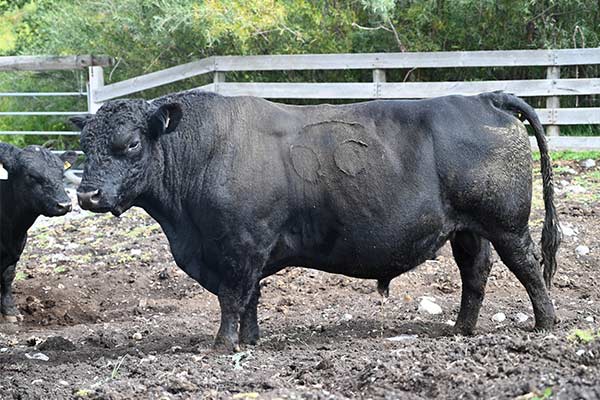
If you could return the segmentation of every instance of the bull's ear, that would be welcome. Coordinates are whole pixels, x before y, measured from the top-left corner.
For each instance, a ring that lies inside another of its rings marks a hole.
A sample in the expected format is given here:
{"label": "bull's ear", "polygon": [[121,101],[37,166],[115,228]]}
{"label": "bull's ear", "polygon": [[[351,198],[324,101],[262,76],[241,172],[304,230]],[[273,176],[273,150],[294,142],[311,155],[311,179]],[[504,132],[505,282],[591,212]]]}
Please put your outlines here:
{"label": "bull's ear", "polygon": [[89,115],[80,115],[74,116],[69,118],[70,123],[76,128],[82,131],[84,127],[87,123],[92,117],[92,115],[87,114]]}
{"label": "bull's ear", "polygon": [[169,103],[161,106],[151,114],[149,121],[149,133],[151,137],[156,138],[164,134],[170,133],[176,129],[181,120],[183,115],[181,105],[177,103]]}
{"label": "bull's ear", "polygon": [[59,156],[62,161],[63,161],[64,165],[64,170],[66,170],[70,168],[75,162],[77,158],[77,153],[73,151],[66,151]]}

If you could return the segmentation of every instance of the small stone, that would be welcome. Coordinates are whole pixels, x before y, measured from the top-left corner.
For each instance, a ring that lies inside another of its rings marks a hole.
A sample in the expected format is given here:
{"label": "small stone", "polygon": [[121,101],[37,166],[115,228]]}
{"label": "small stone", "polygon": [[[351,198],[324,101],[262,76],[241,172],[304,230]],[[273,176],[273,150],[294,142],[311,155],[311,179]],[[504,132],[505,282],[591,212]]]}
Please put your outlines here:
{"label": "small stone", "polygon": [[444,323],[446,323],[446,325],[453,326],[455,326],[456,322],[452,320],[448,320]]}
{"label": "small stone", "polygon": [[68,386],[70,385],[69,382],[68,382],[64,380],[59,380],[58,383],[63,386]]}
{"label": "small stone", "polygon": [[593,168],[597,165],[596,164],[595,160],[591,159],[585,159],[587,160],[583,160],[580,164],[580,166],[587,169]]}
{"label": "small stone", "polygon": [[585,318],[585,321],[592,323],[594,322],[594,318],[593,316],[589,316]]}
{"label": "small stone", "polygon": [[587,189],[579,185],[571,185],[566,188],[569,192],[577,194],[587,193]]}
{"label": "small stone", "polygon": [[563,171],[565,174],[572,175],[576,175],[579,173],[576,170],[570,167],[566,167]]}
{"label": "small stone", "polygon": [[8,348],[0,348],[0,353],[4,353],[8,351]]}
{"label": "small stone", "polygon": [[25,353],[26,358],[34,360],[47,361],[49,361],[49,357],[42,353],[35,353],[33,354]]}
{"label": "small stone", "polygon": [[43,379],[36,379],[30,382],[32,383],[30,384],[34,385],[38,385],[43,383],[44,382]]}
{"label": "small stone", "polygon": [[579,245],[575,250],[576,254],[581,257],[587,255],[590,251],[589,247],[584,245]]}
{"label": "small stone", "polygon": [[418,308],[419,312],[426,314],[437,315],[441,314],[443,311],[441,307],[433,301],[434,299],[430,297],[426,296],[425,296],[423,297],[422,297]]}
{"label": "small stone", "polygon": [[167,268],[165,268],[160,272],[158,276],[159,280],[165,280],[169,279],[169,276]]}
{"label": "small stone", "polygon": [[130,252],[131,255],[134,256],[138,256],[142,254],[142,250],[140,249],[132,249]]}
{"label": "small stone", "polygon": [[343,315],[341,320],[344,322],[347,322],[353,319],[353,316],[351,314],[347,313]]}
{"label": "small stone", "polygon": [[581,349],[577,351],[576,354],[578,356],[583,356],[581,355],[585,354],[585,350],[583,349]]}
{"label": "small stone", "polygon": [[565,224],[561,224],[561,230],[564,236],[570,237],[573,236],[577,235],[578,231],[573,228],[569,225]]}
{"label": "small stone", "polygon": [[497,313],[492,316],[492,321],[499,323],[500,323],[506,320],[506,316],[504,313],[500,312],[501,313]]}
{"label": "small stone", "polygon": [[519,312],[515,315],[515,319],[517,323],[522,323],[526,322],[529,318],[529,316],[528,315],[521,312]]}
{"label": "small stone", "polygon": [[401,342],[414,340],[418,338],[418,335],[414,334],[402,334],[397,336],[386,338],[386,340],[394,342]]}
{"label": "small stone", "polygon": [[135,332],[132,336],[133,339],[138,341],[142,340],[143,337],[141,333],[139,332]]}

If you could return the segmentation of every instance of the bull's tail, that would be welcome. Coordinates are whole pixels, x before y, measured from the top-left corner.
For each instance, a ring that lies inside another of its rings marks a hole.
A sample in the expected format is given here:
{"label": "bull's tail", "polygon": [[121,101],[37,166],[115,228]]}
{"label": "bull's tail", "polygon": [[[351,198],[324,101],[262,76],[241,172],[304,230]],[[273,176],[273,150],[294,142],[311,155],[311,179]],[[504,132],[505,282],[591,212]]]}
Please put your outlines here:
{"label": "bull's tail", "polygon": [[545,218],[542,233],[541,243],[542,251],[542,262],[544,267],[543,274],[546,285],[549,289],[557,267],[556,258],[556,254],[562,239],[562,235],[554,202],[554,187],[553,180],[552,161],[548,151],[548,147],[543,127],[535,111],[531,106],[521,99],[511,94],[495,92],[491,96],[492,102],[499,108],[511,112],[521,119],[525,119],[532,125],[540,153],[542,179],[543,181],[543,194],[545,209]]}

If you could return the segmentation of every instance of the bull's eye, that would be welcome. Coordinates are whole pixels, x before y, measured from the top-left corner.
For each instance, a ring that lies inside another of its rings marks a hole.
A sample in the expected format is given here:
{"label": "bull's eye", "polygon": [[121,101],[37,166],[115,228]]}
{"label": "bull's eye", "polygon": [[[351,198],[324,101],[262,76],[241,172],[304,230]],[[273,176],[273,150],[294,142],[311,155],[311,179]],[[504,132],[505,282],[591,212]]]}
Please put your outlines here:
{"label": "bull's eye", "polygon": [[128,147],[128,151],[135,151],[139,149],[141,143],[140,140],[136,139],[130,143]]}

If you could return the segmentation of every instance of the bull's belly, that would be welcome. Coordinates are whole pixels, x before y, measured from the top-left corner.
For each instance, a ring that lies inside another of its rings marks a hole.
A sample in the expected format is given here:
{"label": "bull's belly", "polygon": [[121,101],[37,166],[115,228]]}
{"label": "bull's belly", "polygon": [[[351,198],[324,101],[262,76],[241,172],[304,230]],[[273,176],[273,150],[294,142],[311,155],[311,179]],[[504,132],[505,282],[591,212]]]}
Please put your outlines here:
{"label": "bull's belly", "polygon": [[391,235],[386,231],[384,235],[379,232],[366,233],[362,235],[331,237],[332,243],[321,243],[310,246],[303,246],[298,241],[290,246],[293,239],[287,238],[288,245],[286,250],[273,255],[266,267],[264,276],[268,276],[287,266],[298,266],[365,279],[375,279],[392,278],[410,270],[432,258],[448,239],[454,228],[450,226],[437,226],[425,231],[414,231],[410,234],[400,230],[396,235]]}

